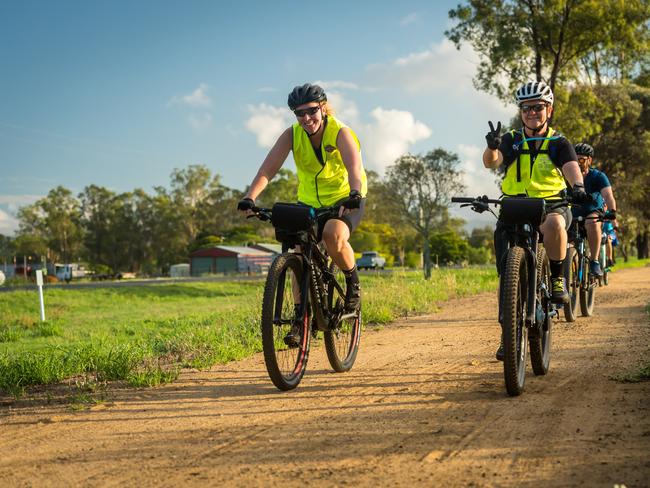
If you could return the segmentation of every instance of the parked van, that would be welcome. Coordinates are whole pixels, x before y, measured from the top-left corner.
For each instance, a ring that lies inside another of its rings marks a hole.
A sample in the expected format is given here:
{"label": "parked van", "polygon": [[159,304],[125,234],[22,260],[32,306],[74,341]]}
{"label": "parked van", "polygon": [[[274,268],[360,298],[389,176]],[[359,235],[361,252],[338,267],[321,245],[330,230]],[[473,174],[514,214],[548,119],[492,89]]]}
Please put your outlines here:
{"label": "parked van", "polygon": [[75,263],[69,264],[55,264],[55,273],[58,280],[63,281],[69,282],[74,279],[82,278],[86,276],[86,271],[84,267],[80,265]]}

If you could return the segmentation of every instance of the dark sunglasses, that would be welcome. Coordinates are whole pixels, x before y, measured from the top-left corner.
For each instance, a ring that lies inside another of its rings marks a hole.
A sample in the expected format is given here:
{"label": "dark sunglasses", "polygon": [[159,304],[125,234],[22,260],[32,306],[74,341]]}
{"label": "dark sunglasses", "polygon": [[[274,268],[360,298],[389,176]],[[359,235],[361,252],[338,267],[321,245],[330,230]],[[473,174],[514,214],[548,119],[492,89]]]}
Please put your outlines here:
{"label": "dark sunglasses", "polygon": [[319,111],[320,107],[321,106],[315,106],[313,107],[306,108],[304,109],[300,109],[294,110],[294,115],[295,113],[296,117],[301,118],[305,116],[305,115],[309,115],[311,116],[315,114]]}
{"label": "dark sunglasses", "polygon": [[537,104],[533,105],[521,105],[520,108],[523,113],[527,113],[531,111],[531,110],[536,113],[538,113],[545,109],[546,105],[547,104]]}
{"label": "dark sunglasses", "polygon": [[588,158],[586,157],[578,157],[578,161],[579,163],[583,163],[588,162]]}

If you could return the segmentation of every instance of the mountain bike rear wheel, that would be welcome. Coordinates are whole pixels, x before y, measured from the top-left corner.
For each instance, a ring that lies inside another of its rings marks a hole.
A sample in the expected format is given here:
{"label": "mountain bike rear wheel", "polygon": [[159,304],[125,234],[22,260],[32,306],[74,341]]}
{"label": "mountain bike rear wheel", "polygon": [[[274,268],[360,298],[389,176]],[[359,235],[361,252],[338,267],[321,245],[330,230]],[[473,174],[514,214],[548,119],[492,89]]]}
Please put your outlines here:
{"label": "mountain bike rear wheel", "polygon": [[516,246],[508,250],[504,274],[501,281],[503,288],[501,295],[502,301],[502,322],[504,346],[504,377],[507,391],[510,396],[520,395],[524,390],[527,351],[527,340],[528,330],[525,324],[525,320],[527,304],[528,274],[525,252],[523,248]]}
{"label": "mountain bike rear wheel", "polygon": [[597,282],[591,275],[589,271],[589,265],[591,258],[587,248],[585,248],[585,254],[582,258],[582,264],[583,268],[582,273],[582,282],[579,296],[580,300],[580,308],[582,316],[593,316],[595,297]]}
{"label": "mountain bike rear wheel", "polygon": [[544,247],[539,247],[537,253],[537,292],[539,303],[544,311],[544,320],[540,327],[534,327],[529,333],[529,341],[531,362],[535,375],[543,375],[547,374],[550,364],[551,336],[552,320],[550,316],[550,311],[551,303],[546,293],[550,293],[551,287],[550,265]]}
{"label": "mountain bike rear wheel", "polygon": [[298,386],[305,372],[309,353],[310,342],[308,305],[301,317],[296,317],[296,305],[309,298],[300,296],[300,286],[303,274],[302,260],[300,256],[290,253],[285,253],[276,257],[271,266],[267,276],[263,299],[261,328],[264,357],[267,370],[274,385],[281,390],[290,390]]}
{"label": "mountain bike rear wheel", "polygon": [[576,320],[578,311],[578,299],[580,291],[579,264],[579,257],[575,247],[569,247],[564,262],[564,276],[566,280],[567,288],[570,298],[568,303],[564,304],[564,314],[567,322],[573,322]]}
{"label": "mountain bike rear wheel", "polygon": [[341,316],[345,317],[331,330],[324,332],[325,347],[330,364],[335,372],[345,372],[351,369],[356,359],[361,335],[361,308],[349,318],[344,311],[346,285],[344,275],[332,261],[329,270],[335,278],[328,283],[328,297],[327,306],[331,317]]}

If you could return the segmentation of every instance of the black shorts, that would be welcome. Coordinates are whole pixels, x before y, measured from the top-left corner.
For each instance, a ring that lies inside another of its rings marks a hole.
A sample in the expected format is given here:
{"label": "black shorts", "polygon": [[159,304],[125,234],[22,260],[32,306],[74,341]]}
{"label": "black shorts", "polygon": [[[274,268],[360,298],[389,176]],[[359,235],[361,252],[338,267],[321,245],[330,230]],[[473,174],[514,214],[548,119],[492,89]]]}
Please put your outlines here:
{"label": "black shorts", "polygon": [[547,212],[549,214],[555,213],[559,214],[564,217],[565,221],[565,230],[569,231],[568,230],[571,224],[572,220],[572,214],[571,210],[568,206],[565,206],[554,209],[553,209]]}
{"label": "black shorts", "polygon": [[[318,235],[320,239],[326,222],[328,220],[334,219],[343,221],[348,227],[350,231],[350,235],[358,227],[362,219],[364,213],[366,200],[367,199],[363,198],[360,203],[360,207],[357,209],[353,209],[348,212],[340,217],[332,217],[323,221],[319,222]],[[341,200],[343,201],[348,200],[347,199]]]}

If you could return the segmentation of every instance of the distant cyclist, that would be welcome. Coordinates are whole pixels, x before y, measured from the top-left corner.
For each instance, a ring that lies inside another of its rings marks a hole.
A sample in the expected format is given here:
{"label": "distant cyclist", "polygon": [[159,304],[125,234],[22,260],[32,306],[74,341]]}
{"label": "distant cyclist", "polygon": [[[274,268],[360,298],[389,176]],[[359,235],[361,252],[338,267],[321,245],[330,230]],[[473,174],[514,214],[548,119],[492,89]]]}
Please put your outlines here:
{"label": "distant cyclist", "polygon": [[359,309],[361,293],[353,249],[349,243],[350,234],[358,227],[363,215],[367,190],[367,180],[361,157],[359,140],[353,131],[334,116],[324,91],[320,86],[308,83],[294,88],[288,96],[288,105],[298,121],[283,132],[262,163],[245,196],[238,204],[238,210],[249,213],[257,198],[280,169],[291,151],[296,164],[299,183],[297,199],[300,203],[317,208],[337,205],[341,206],[339,216],[324,223],[322,238],[329,254],[346,277],[346,309],[353,311]]}
{"label": "distant cyclist", "polygon": [[[602,232],[606,239],[606,267],[610,268],[615,265],[614,247],[618,247],[618,234],[616,234],[620,231],[620,227],[617,223],[616,225],[611,221],[607,220],[602,223]],[[607,206],[605,203],[604,210],[607,210]]]}
{"label": "distant cyclist", "polygon": [[[575,147],[578,158],[578,162],[584,178],[585,191],[592,196],[592,203],[577,207],[572,207],[573,217],[597,217],[597,211],[604,211],[605,203],[607,207],[606,218],[616,219],[616,203],[610,182],[605,173],[591,167],[594,155],[594,150],[592,146],[586,143],[578,143]],[[597,277],[603,277],[603,272],[599,260],[599,256],[602,234],[602,225],[595,219],[586,219],[585,226],[589,247],[591,252],[590,273]],[[618,225],[614,219],[613,226]]]}
{"label": "distant cyclist", "polygon": [[[523,128],[502,134],[500,121],[495,129],[490,121],[490,130],[486,136],[487,146],[483,154],[484,167],[492,169],[504,167],[504,178],[501,186],[504,197],[531,197],[549,200],[560,200],[566,187],[565,178],[572,185],[575,201],[586,201],[589,197],[585,194],[583,179],[573,145],[563,136],[548,125],[553,112],[554,97],[551,88],[541,80],[524,83],[516,92],[516,100],[520,109]],[[567,230],[571,221],[571,213],[566,206],[549,211],[539,228],[550,263],[552,296],[553,303],[567,303],[569,298],[563,272],[563,262],[566,256]],[[500,236],[503,225],[499,220],[495,233],[495,244],[498,262],[504,251],[504,244]],[[497,352],[497,359],[503,359],[503,344]]]}

